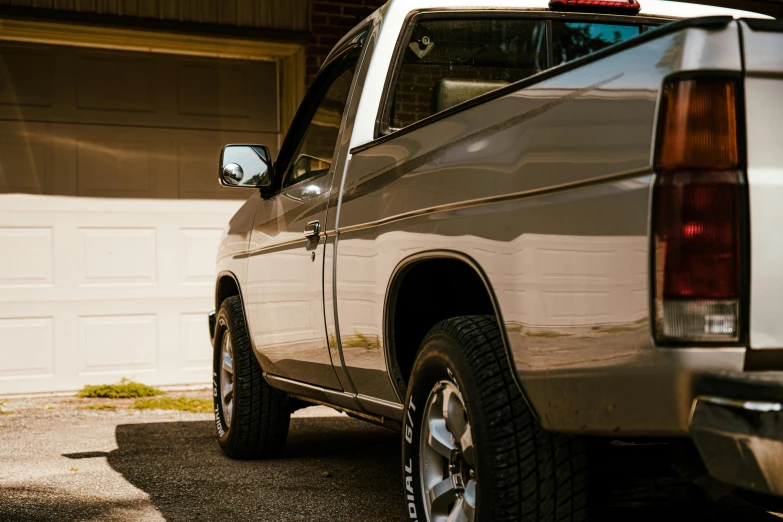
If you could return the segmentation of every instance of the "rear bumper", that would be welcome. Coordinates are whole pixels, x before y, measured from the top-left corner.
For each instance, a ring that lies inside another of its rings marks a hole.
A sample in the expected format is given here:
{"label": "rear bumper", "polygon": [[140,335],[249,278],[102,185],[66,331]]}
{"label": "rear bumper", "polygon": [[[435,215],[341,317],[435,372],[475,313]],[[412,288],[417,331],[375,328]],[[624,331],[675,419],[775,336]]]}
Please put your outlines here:
{"label": "rear bumper", "polygon": [[756,374],[742,373],[715,374],[702,376],[697,383],[697,398],[694,402],[691,419],[691,434],[707,470],[716,479],[736,487],[783,497],[783,372],[761,372]]}

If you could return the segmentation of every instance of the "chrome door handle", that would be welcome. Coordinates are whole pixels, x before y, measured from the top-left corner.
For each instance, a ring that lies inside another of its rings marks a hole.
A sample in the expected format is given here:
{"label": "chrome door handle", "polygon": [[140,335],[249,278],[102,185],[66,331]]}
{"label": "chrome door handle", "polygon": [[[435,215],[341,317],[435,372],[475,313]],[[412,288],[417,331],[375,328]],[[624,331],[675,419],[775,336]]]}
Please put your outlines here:
{"label": "chrome door handle", "polygon": [[310,239],[318,239],[320,236],[320,222],[316,220],[317,221],[312,221],[308,223],[305,228],[304,233],[305,238]]}

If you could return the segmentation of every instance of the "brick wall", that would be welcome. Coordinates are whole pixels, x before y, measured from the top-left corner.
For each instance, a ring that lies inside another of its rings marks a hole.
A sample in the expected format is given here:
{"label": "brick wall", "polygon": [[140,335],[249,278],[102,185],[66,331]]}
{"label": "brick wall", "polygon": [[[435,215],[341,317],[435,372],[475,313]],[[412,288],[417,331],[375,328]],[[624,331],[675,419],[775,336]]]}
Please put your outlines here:
{"label": "brick wall", "polygon": [[337,1],[325,0],[313,0],[311,4],[311,26],[312,38],[306,49],[307,60],[306,64],[307,84],[310,84],[329,52],[339,39],[357,24],[376,9],[385,3],[385,0],[341,0]]}

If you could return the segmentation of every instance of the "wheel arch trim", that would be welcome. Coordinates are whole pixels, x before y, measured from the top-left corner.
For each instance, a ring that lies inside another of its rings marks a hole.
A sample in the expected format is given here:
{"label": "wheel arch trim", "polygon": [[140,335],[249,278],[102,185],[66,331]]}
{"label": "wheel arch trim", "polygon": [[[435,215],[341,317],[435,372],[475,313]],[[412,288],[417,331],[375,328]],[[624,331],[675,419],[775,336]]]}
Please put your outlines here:
{"label": "wheel arch trim", "polygon": [[[219,314],[222,301],[219,301],[220,284],[223,279],[230,278],[234,283],[237,289],[237,294],[240,299],[241,308],[248,334],[250,334],[250,326],[245,308],[241,285],[239,283],[237,276],[229,270],[225,270],[218,273],[216,277],[214,295],[216,317]],[[212,333],[211,339],[214,346],[215,335],[217,328],[217,322],[216,320],[215,329]],[[253,336],[249,335],[250,342],[254,352],[255,352],[255,345],[253,341]]]}
{"label": "wheel arch trim", "polygon": [[387,373],[393,388],[402,404],[404,397],[399,397],[399,390],[394,381],[394,369],[391,363],[393,355],[394,310],[399,290],[407,272],[416,265],[429,260],[440,259],[451,259],[461,261],[475,272],[483,284],[493,308],[500,332],[504,348],[512,376],[526,404],[535,417],[539,418],[526,393],[520,377],[517,371],[498,300],[495,292],[489,279],[480,264],[470,256],[458,251],[443,249],[436,249],[417,252],[402,259],[395,267],[390,276],[384,298],[383,321],[383,346]]}
{"label": "wheel arch trim", "polygon": [[[225,278],[231,278],[236,286],[246,327],[247,328],[249,341],[254,355],[262,371],[266,371],[263,361],[259,356],[260,353],[255,344],[254,338],[252,334],[250,322],[248,320],[247,314],[241,286],[235,273],[229,270],[220,271],[216,276],[215,289],[215,310],[216,314],[219,314],[220,306],[221,302],[218,302],[218,296],[220,281]],[[214,344],[214,331],[213,333],[213,346]]]}
{"label": "wheel arch trim", "polygon": [[[242,289],[240,285],[237,277],[232,271],[228,270],[220,271],[216,276],[214,293],[215,309],[216,313],[220,309],[221,302],[218,301],[219,297],[219,293],[221,281],[225,278],[229,278],[232,279],[237,289],[240,299],[244,303],[242,295]],[[244,311],[244,305],[243,308]]]}

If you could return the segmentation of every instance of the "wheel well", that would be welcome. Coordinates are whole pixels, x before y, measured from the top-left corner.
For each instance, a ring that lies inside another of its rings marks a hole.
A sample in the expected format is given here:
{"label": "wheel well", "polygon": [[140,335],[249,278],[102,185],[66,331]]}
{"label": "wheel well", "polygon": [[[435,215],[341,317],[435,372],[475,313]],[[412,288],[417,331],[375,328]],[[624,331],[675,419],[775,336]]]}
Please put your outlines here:
{"label": "wheel well", "polygon": [[216,304],[215,311],[219,310],[222,303],[228,297],[241,295],[235,279],[230,275],[223,275],[218,279],[216,290]]}
{"label": "wheel well", "polygon": [[389,365],[395,385],[400,393],[404,396],[418,350],[427,333],[439,322],[452,317],[467,315],[496,315],[490,292],[476,269],[464,260],[453,258],[430,258],[414,262],[400,271],[392,283],[387,311],[387,322]]}

